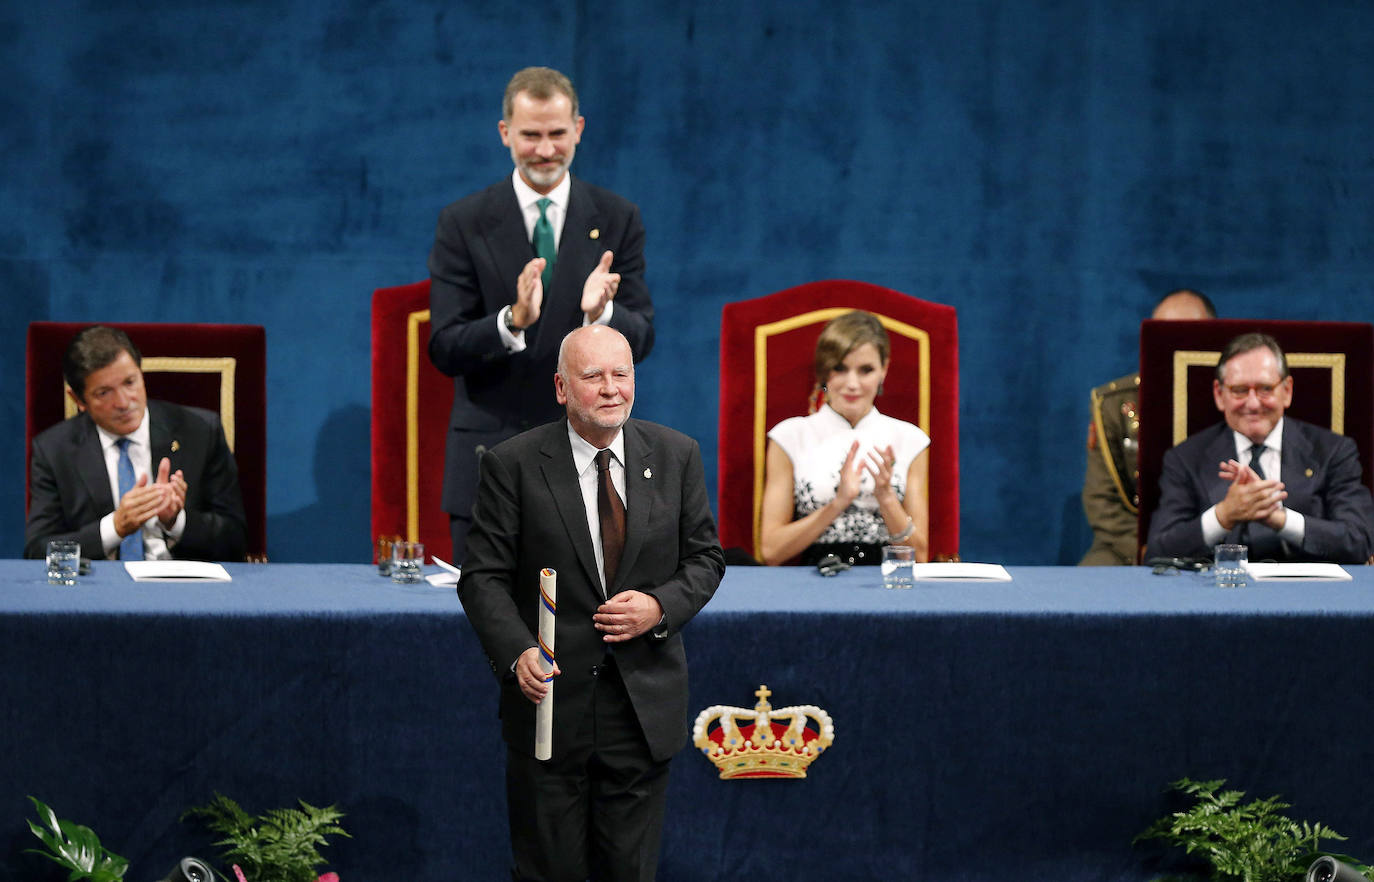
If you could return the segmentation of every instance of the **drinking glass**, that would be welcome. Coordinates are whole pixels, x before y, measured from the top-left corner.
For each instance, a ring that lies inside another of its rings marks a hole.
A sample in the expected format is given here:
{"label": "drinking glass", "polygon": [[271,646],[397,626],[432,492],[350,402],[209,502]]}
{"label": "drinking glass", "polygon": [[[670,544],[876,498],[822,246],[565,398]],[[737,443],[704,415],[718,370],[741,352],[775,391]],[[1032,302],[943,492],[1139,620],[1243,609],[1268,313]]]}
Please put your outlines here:
{"label": "drinking glass", "polygon": [[911,589],[914,585],[913,567],[914,563],[914,548],[900,544],[899,546],[884,546],[882,550],[881,570],[884,588],[891,589]]}
{"label": "drinking glass", "polygon": [[400,536],[394,535],[379,535],[376,540],[375,559],[379,576],[387,577],[391,574],[394,543],[400,541]]}
{"label": "drinking glass", "polygon": [[46,555],[47,577],[49,585],[75,586],[79,570],[80,554],[80,543],[73,539],[55,539],[48,542]]}
{"label": "drinking glass", "polygon": [[1241,544],[1217,544],[1214,549],[1214,573],[1216,586],[1220,588],[1242,588],[1247,586],[1248,546]]}
{"label": "drinking glass", "polygon": [[397,541],[392,543],[393,554],[391,564],[391,578],[394,583],[403,584],[417,583],[423,580],[422,568],[424,563],[425,551],[423,543],[417,542]]}

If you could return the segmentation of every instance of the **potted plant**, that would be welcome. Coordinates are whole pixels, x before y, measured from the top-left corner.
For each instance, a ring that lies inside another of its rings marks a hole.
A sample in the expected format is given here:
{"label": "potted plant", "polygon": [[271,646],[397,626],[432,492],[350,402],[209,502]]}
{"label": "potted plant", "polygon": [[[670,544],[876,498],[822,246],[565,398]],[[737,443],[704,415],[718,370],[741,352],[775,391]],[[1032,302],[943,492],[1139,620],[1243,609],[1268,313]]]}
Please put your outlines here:
{"label": "potted plant", "polygon": [[1374,879],[1371,868],[1351,857],[1320,850],[1321,840],[1343,840],[1347,838],[1321,824],[1295,821],[1281,813],[1291,806],[1274,796],[1241,804],[1245,791],[1221,789],[1226,780],[1196,781],[1186,778],[1174,782],[1170,787],[1194,798],[1193,806],[1160,819],[1136,837],[1136,841],[1158,839],[1183,848],[1189,854],[1204,857],[1212,866],[1211,874],[1169,875],[1156,882],[1178,882],[1199,879],[1251,882],[1301,882],[1313,861],[1326,854],[1352,866],[1367,878]]}
{"label": "potted plant", "polygon": [[345,815],[334,806],[319,808],[300,800],[300,809],[288,808],[274,809],[257,816],[250,815],[231,799],[216,792],[214,799],[206,805],[190,809],[181,816],[203,818],[208,828],[223,837],[213,844],[220,847],[224,860],[231,863],[239,882],[338,882],[336,874],[317,875],[317,868],[326,861],[317,850],[328,844],[327,837],[331,835],[350,837],[337,822]]}

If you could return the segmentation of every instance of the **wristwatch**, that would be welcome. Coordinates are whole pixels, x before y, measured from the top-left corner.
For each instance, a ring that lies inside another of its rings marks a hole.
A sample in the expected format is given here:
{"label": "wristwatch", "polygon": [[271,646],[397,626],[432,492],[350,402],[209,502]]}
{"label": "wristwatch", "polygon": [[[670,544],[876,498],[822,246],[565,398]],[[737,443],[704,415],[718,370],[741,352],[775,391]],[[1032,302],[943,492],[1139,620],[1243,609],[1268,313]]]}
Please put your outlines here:
{"label": "wristwatch", "polygon": [[513,335],[520,333],[523,329],[516,326],[513,319],[513,308],[509,305],[504,308],[504,323],[507,330]]}

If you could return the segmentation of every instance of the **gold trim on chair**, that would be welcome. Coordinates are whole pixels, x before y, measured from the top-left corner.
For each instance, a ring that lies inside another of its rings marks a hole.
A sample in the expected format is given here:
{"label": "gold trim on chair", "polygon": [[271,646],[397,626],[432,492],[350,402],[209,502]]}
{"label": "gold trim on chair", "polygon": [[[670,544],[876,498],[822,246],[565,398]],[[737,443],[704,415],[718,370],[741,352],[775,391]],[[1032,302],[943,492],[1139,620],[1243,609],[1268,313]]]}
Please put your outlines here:
{"label": "gold trim on chair", "polygon": [[[755,327],[754,389],[754,478],[752,516],[753,549],[755,556],[762,559],[760,519],[765,468],[767,396],[767,345],[769,338],[805,326],[825,322],[854,310],[846,307],[832,307],[800,314]],[[919,347],[919,403],[918,426],[929,435],[930,431],[930,334],[919,328],[874,312],[886,329],[915,341]]]}
{"label": "gold trim on chair", "polygon": [[[1188,369],[1197,366],[1215,367],[1220,358],[1220,351],[1178,350],[1173,353],[1172,395],[1173,421],[1172,444],[1177,445],[1188,437]],[[1330,429],[1337,434],[1344,435],[1346,353],[1285,353],[1289,368],[1325,368],[1331,370],[1330,397],[1331,402]]]}
{"label": "gold trim on chair", "polygon": [[[235,446],[235,389],[236,359],[230,356],[215,357],[145,356],[141,361],[142,372],[187,373],[214,373],[220,376],[220,397],[219,414],[228,447],[232,453]],[[79,412],[75,402],[69,394],[69,387],[63,382],[64,418],[71,418]]]}
{"label": "gold trim on chair", "polygon": [[419,327],[430,320],[430,311],[426,309],[407,314],[406,397],[406,533],[408,541],[419,541],[419,432],[418,421],[419,401],[420,352]]}
{"label": "gold trim on chair", "polygon": [[1195,366],[1215,367],[1220,357],[1220,351],[1176,350],[1173,354],[1173,367],[1172,412],[1173,416],[1172,445],[1176,446],[1188,437],[1188,369]]}
{"label": "gold trim on chair", "polygon": [[1291,371],[1293,367],[1310,368],[1328,368],[1331,372],[1330,387],[1331,403],[1330,430],[1336,434],[1344,435],[1344,423],[1346,408],[1344,392],[1346,387],[1346,365],[1347,357],[1345,353],[1290,353],[1285,356]]}

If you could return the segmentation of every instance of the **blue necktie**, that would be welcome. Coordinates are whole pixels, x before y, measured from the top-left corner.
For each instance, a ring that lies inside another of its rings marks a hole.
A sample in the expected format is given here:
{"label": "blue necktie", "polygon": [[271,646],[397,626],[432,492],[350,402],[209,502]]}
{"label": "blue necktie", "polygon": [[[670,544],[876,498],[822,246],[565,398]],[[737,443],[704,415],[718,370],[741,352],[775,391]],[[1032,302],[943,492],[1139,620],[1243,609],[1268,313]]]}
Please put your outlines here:
{"label": "blue necktie", "polygon": [[[136,479],[132,462],[127,449],[132,441],[128,438],[121,438],[116,442],[120,449],[117,471],[119,493],[121,498],[134,487]],[[141,526],[120,541],[120,560],[144,560],[144,546]]]}
{"label": "blue necktie", "polygon": [[552,201],[547,198],[540,198],[537,203],[540,215],[534,226],[533,235],[533,243],[536,256],[546,260],[546,265],[541,275],[544,292],[548,294],[556,257],[556,250],[552,227],[545,213],[547,208]]}

